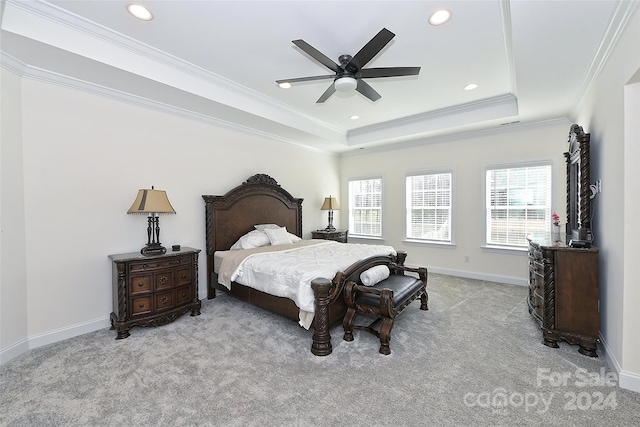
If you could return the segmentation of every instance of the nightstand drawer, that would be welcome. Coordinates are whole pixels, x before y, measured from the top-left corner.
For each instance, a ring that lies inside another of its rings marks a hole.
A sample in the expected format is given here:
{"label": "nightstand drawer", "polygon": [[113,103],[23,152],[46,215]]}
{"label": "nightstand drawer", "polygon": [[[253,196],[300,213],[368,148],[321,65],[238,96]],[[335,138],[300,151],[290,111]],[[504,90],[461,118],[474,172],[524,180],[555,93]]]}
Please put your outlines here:
{"label": "nightstand drawer", "polygon": [[159,273],[154,276],[155,290],[161,290],[173,288],[175,285],[174,275],[174,271],[173,270],[167,271]]}
{"label": "nightstand drawer", "polygon": [[151,282],[152,284],[151,276],[148,275],[144,276],[134,276],[130,278],[129,283],[129,291],[131,295],[142,293],[146,293],[151,292],[152,288]]}
{"label": "nightstand drawer", "polygon": [[133,298],[132,301],[131,308],[131,312],[132,316],[137,316],[146,314],[151,313],[153,309],[152,306],[152,296],[146,296],[142,297]]}
{"label": "nightstand drawer", "polygon": [[184,287],[177,288],[176,291],[176,306],[179,306],[189,302],[192,300],[191,288],[188,286],[182,286]]}
{"label": "nightstand drawer", "polygon": [[166,268],[176,267],[180,265],[188,265],[190,262],[188,257],[178,257],[180,258],[173,257],[175,258],[160,260],[149,260],[149,261],[130,263],[130,272],[134,273],[142,271],[149,271]]}
{"label": "nightstand drawer", "polygon": [[160,311],[169,309],[175,307],[175,290],[170,291],[158,293],[154,295],[155,299],[155,311]]}
{"label": "nightstand drawer", "polygon": [[191,282],[191,268],[189,267],[185,267],[187,268],[183,268],[176,270],[176,280],[175,282],[176,286],[185,285]]}

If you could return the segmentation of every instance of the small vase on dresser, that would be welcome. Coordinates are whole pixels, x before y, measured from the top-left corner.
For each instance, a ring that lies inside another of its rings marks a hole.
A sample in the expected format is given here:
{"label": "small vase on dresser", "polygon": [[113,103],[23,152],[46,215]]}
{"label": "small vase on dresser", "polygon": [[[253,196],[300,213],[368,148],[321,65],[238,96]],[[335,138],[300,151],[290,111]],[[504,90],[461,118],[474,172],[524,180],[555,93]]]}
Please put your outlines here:
{"label": "small vase on dresser", "polygon": [[556,243],[561,241],[561,226],[557,224],[552,224],[552,240],[555,244]]}

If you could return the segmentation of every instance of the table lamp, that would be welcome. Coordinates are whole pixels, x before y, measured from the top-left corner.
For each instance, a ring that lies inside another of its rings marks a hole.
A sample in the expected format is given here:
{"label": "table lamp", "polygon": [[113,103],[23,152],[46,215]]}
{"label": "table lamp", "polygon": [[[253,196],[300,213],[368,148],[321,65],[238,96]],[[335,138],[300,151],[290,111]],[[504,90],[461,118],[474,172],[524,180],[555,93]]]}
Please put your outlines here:
{"label": "table lamp", "polygon": [[153,185],[151,189],[140,189],[134,202],[131,207],[127,212],[129,214],[148,214],[148,223],[147,230],[148,242],[140,251],[142,255],[154,255],[166,253],[166,248],[161,245],[159,237],[160,233],[159,220],[159,214],[175,214],[175,211],[171,205],[164,190],[155,190]]}
{"label": "table lamp", "polygon": [[336,230],[333,224],[333,210],[339,210],[340,208],[338,203],[335,197],[330,196],[325,198],[321,210],[328,210],[328,225],[324,231],[334,231]]}

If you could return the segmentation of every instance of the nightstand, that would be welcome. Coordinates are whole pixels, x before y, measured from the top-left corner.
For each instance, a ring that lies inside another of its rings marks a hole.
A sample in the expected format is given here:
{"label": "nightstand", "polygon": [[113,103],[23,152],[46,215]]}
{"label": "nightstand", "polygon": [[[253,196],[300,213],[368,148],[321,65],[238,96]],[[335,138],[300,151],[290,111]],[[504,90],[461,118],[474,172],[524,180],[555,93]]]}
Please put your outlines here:
{"label": "nightstand", "polygon": [[180,251],[170,252],[161,255],[145,256],[138,252],[122,254],[108,255],[113,263],[113,311],[110,316],[112,328],[117,331],[117,339],[128,338],[131,326],[160,326],[173,321],[191,309],[191,316],[200,315],[201,302],[198,297],[198,258],[200,249],[184,247]]}
{"label": "nightstand", "polygon": [[343,243],[347,243],[348,234],[348,230],[334,230],[330,231],[324,230],[316,230],[312,232],[312,239],[319,239],[332,240]]}

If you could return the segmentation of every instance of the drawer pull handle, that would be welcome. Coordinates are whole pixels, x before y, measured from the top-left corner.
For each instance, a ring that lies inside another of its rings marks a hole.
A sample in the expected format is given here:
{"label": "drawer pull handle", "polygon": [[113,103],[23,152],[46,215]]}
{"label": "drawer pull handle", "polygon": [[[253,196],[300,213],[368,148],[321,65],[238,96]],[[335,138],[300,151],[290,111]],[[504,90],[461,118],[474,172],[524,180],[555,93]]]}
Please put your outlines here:
{"label": "drawer pull handle", "polygon": [[182,274],[181,277],[183,279],[184,279],[188,276],[186,274]]}
{"label": "drawer pull handle", "polygon": [[168,301],[168,297],[165,296],[161,298],[161,302],[162,304],[166,304]]}
{"label": "drawer pull handle", "polygon": [[168,280],[167,276],[162,276],[160,279],[160,283],[161,285],[165,285],[166,284]]}
{"label": "drawer pull handle", "polygon": [[139,287],[143,287],[144,286],[144,282],[142,281],[141,280],[138,284]]}
{"label": "drawer pull handle", "polygon": [[186,292],[184,292],[180,295],[183,297],[185,297],[187,295]]}
{"label": "drawer pull handle", "polygon": [[147,264],[143,264],[142,268],[145,269],[147,269]]}
{"label": "drawer pull handle", "polygon": [[143,308],[144,307],[144,303],[139,303],[139,308]]}

